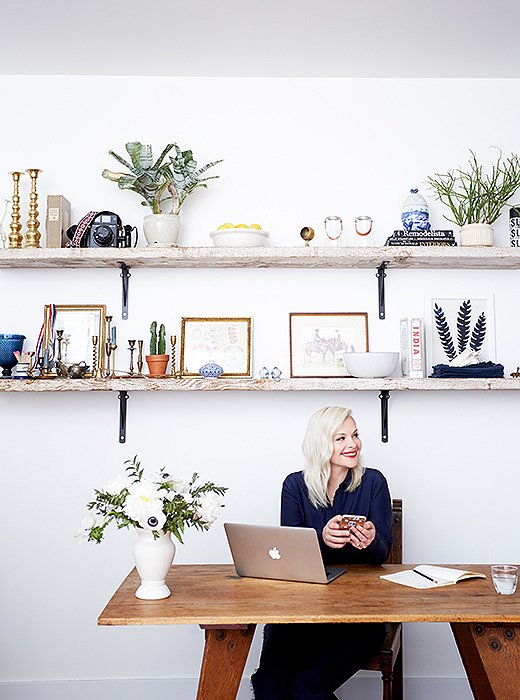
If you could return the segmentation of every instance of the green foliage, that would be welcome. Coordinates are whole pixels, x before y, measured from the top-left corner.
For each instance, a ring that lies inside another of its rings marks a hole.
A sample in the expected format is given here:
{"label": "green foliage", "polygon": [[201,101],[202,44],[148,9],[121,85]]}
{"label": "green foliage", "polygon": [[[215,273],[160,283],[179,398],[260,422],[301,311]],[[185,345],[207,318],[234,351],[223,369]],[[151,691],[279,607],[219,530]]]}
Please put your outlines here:
{"label": "green foliage", "polygon": [[150,355],[162,355],[166,354],[166,339],[165,335],[166,333],[164,324],[160,324],[159,333],[157,333],[157,322],[155,321],[151,323],[150,330],[151,335],[150,342]]}
{"label": "green foliage", "polygon": [[157,322],[155,321],[151,323],[150,330],[151,334],[150,345],[150,355],[154,355],[158,354],[157,351]]}
{"label": "green foliage", "polygon": [[161,324],[160,326],[158,344],[158,355],[162,355],[166,354],[166,345],[165,332],[165,328],[164,324]]}
{"label": "green foliage", "polygon": [[466,170],[460,169],[443,174],[436,173],[434,177],[429,177],[426,182],[434,192],[437,199],[450,208],[453,218],[444,217],[448,220],[460,226],[472,223],[484,223],[491,224],[499,218],[502,209],[513,196],[520,186],[520,160],[518,155],[512,154],[504,161],[501,150],[496,162],[491,165],[491,171],[484,175],[483,166],[479,164],[475,153],[470,150],[469,166]]}
{"label": "green foliage", "polygon": [[[162,213],[162,207],[163,203],[171,200],[171,214],[178,214],[182,205],[188,196],[198,187],[207,188],[207,181],[220,176],[201,177],[208,169],[223,161],[221,160],[214,161],[198,169],[191,150],[181,151],[176,143],[168,144],[163,150],[158,159],[154,163],[151,145],[138,142],[128,142],[125,147],[132,161],[129,162],[114,152],[108,151],[116,160],[130,171],[129,173],[121,172],[114,172],[107,169],[103,170],[102,176],[117,183],[120,189],[126,189],[134,191],[140,195],[144,200],[141,204],[152,207],[152,213]],[[173,148],[176,155],[165,159]]]}

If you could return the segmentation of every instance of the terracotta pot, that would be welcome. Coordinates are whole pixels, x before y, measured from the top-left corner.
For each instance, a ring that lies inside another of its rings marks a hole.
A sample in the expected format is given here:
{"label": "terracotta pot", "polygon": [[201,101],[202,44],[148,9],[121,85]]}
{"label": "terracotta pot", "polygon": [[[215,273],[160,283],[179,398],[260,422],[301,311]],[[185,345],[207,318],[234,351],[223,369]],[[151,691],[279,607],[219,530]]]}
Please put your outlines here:
{"label": "terracotta pot", "polygon": [[150,376],[155,377],[165,376],[169,359],[169,355],[165,354],[159,355],[149,355],[145,356],[146,361],[149,369]]}

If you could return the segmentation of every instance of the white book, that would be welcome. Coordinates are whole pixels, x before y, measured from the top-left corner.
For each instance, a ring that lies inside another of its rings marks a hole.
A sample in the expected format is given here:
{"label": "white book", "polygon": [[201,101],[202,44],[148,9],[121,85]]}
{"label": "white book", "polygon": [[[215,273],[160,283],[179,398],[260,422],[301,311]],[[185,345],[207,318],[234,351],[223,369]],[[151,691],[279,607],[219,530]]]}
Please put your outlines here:
{"label": "white book", "polygon": [[425,377],[424,326],[422,317],[402,318],[400,324],[401,366],[403,377],[420,378]]}
{"label": "white book", "polygon": [[481,573],[430,565],[418,565],[414,569],[398,572],[394,574],[384,575],[380,576],[380,578],[402,585],[418,589],[427,589],[450,585],[453,585],[460,581],[475,578],[486,578],[485,574]]}

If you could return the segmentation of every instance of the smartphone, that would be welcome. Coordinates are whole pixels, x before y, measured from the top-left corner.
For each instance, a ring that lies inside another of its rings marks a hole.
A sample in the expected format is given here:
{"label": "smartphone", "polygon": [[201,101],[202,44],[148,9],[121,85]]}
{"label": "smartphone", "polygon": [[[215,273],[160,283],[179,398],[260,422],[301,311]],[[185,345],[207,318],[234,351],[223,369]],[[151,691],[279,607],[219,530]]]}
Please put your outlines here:
{"label": "smartphone", "polygon": [[341,520],[339,523],[339,528],[342,529],[351,530],[354,526],[359,525],[363,525],[366,521],[366,517],[362,515],[343,515]]}

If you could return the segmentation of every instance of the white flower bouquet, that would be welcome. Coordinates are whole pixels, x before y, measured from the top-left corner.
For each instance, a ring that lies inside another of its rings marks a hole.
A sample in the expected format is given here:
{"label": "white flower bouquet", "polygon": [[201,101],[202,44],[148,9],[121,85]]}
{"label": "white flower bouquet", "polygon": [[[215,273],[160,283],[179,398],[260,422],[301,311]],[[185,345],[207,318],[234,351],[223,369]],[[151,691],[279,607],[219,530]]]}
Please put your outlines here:
{"label": "white flower bouquet", "polygon": [[194,527],[200,530],[207,530],[218,517],[222,505],[218,496],[223,496],[227,488],[208,482],[197,486],[198,474],[194,473],[189,481],[172,477],[162,467],[155,480],[144,478],[144,470],[135,456],[132,460],[127,460],[126,474],[111,481],[101,490],[95,490],[95,499],[87,504],[90,514],[83,519],[80,530],[75,535],[82,541],[101,542],[105,529],[111,522],[115,522],[118,529],[131,527],[151,531],[156,540],[163,533],[171,533],[182,543],[182,535],[186,527]]}

